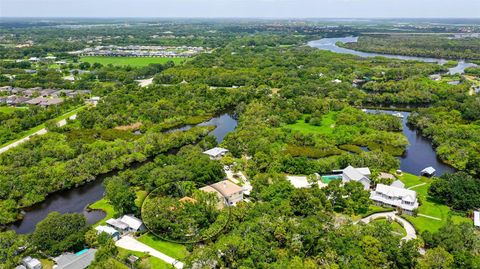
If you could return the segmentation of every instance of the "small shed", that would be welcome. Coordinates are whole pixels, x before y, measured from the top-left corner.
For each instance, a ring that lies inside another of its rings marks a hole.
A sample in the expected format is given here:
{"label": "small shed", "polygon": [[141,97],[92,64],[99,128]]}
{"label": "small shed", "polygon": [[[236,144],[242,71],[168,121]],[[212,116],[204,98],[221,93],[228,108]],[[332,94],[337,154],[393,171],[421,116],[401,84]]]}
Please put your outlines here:
{"label": "small shed", "polygon": [[430,166],[431,167],[428,167],[424,169],[420,172],[420,175],[423,176],[431,177],[435,175],[436,170],[434,168]]}

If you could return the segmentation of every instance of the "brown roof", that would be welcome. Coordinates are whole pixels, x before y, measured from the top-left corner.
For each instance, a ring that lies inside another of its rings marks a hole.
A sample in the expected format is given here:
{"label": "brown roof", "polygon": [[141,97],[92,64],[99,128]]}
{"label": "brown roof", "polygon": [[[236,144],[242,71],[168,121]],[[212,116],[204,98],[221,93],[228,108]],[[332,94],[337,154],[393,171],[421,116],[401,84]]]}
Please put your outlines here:
{"label": "brown roof", "polygon": [[238,192],[242,192],[243,190],[243,188],[239,186],[228,180],[224,180],[210,185],[210,187],[214,189],[220,193],[225,197],[227,197],[232,195]]}
{"label": "brown roof", "polygon": [[180,199],[179,198],[179,202],[183,202],[196,203],[197,201],[196,199],[186,196],[184,197]]}

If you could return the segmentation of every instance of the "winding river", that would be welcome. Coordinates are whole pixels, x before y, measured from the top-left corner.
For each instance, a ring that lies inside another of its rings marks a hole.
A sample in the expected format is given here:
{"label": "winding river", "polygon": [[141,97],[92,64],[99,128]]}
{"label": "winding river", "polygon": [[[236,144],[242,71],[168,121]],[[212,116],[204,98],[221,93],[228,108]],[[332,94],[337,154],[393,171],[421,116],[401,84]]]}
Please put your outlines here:
{"label": "winding river", "polygon": [[[105,178],[116,175],[119,172],[111,172],[97,177],[95,180],[75,188],[61,191],[48,195],[45,201],[24,209],[23,220],[14,223],[8,227],[14,230],[18,233],[24,234],[33,232],[37,223],[42,220],[51,212],[56,211],[62,213],[81,213],[85,215],[89,224],[95,223],[104,218],[105,214],[103,211],[90,211],[86,210],[88,205],[103,198],[104,192],[103,182]],[[199,126],[217,126],[210,134],[216,137],[217,142],[221,142],[229,132],[233,131],[237,125],[237,121],[230,114],[226,113],[199,124]],[[181,130],[187,130],[196,125],[188,125],[170,131]],[[130,167],[138,167],[144,163],[136,163]]]}
{"label": "winding river", "polygon": [[[437,63],[441,65],[445,64],[448,60],[442,59],[424,57],[408,56],[388,54],[381,54],[377,53],[363,52],[345,48],[340,47],[335,44],[338,42],[346,43],[357,42],[359,37],[343,37],[341,38],[325,38],[318,40],[308,42],[308,46],[324,50],[326,50],[338,53],[346,54],[350,54],[362,57],[382,57],[398,59],[403,60],[409,60],[420,61],[424,62]],[[459,74],[464,73],[465,68],[476,66],[476,64],[467,62],[463,60],[458,60],[458,65],[449,69],[448,74]]]}

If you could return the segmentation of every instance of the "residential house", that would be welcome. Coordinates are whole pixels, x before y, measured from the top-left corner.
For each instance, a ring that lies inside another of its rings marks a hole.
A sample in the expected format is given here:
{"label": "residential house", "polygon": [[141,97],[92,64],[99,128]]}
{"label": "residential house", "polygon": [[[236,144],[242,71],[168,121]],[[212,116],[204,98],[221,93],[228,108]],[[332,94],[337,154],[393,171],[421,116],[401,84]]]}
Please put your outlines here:
{"label": "residential house", "polygon": [[[307,176],[297,176],[290,175],[286,176],[286,178],[291,184],[294,188],[310,188],[314,183],[315,182],[310,182],[307,178]],[[326,187],[328,184],[323,183],[320,179],[320,175],[319,174],[315,174],[317,185],[321,188]]]}
{"label": "residential house", "polygon": [[105,226],[102,225],[95,227],[95,230],[97,230],[97,234],[105,233],[109,235],[114,241],[116,241],[120,239],[120,233],[115,229],[109,226]]}
{"label": "residential house", "polygon": [[44,89],[40,91],[40,95],[43,97],[47,97],[51,95],[56,92],[57,92],[57,90],[51,89]]}
{"label": "residential house", "polygon": [[11,86],[2,86],[4,87],[0,87],[0,91],[3,92],[3,91],[7,92],[11,92],[13,89],[13,87]]}
{"label": "residential house", "polygon": [[15,106],[18,105],[23,104],[27,101],[31,99],[26,97],[20,96],[8,96],[6,100],[6,103],[9,105]]}
{"label": "residential house", "polygon": [[53,259],[56,264],[53,268],[56,269],[83,269],[88,267],[92,263],[95,258],[96,249],[87,249],[76,253],[65,253]]}
{"label": "residential house", "polygon": [[96,96],[95,96],[91,97],[92,98],[86,100],[85,102],[88,104],[90,104],[94,106],[96,106],[100,100],[100,97]]}
{"label": "residential house", "polygon": [[216,148],[213,148],[203,152],[203,153],[207,155],[213,160],[218,160],[225,155],[228,151],[229,150],[222,148],[218,147],[214,147]]}
{"label": "residential house", "polygon": [[145,226],[141,220],[137,218],[132,215],[125,215],[120,218],[116,219],[110,219],[106,221],[107,224],[116,229],[122,232],[134,232],[143,231],[145,230]]}
{"label": "residential house", "polygon": [[23,259],[22,260],[22,264],[28,269],[40,269],[42,268],[42,264],[41,263],[38,259],[28,256]]}
{"label": "residential house", "polygon": [[351,166],[349,166],[342,170],[342,182],[345,183],[352,181],[360,182],[364,187],[365,190],[369,190],[371,182],[369,178],[371,175],[371,173],[368,167],[359,168],[355,168]]}
{"label": "residential house", "polygon": [[376,189],[371,192],[370,199],[374,201],[377,204],[383,206],[389,206],[401,209],[404,212],[408,214],[412,214],[414,210],[418,208],[419,205],[415,191],[390,185],[390,186],[382,184],[377,184]]}
{"label": "residential house", "polygon": [[224,180],[199,189],[206,192],[211,192],[216,193],[225,205],[229,206],[234,205],[239,202],[243,201],[243,188],[239,186],[228,180]]}
{"label": "residential house", "polygon": [[39,103],[40,106],[45,106],[45,107],[54,105],[58,105],[64,102],[64,99],[62,98],[47,98],[47,99]]}

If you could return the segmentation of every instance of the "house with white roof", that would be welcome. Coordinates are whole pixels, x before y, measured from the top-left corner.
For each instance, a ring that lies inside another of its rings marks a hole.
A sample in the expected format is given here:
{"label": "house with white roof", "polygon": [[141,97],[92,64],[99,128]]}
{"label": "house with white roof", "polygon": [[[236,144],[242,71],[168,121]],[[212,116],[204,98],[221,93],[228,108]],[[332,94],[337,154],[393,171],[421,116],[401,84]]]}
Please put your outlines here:
{"label": "house with white roof", "polygon": [[419,204],[417,199],[416,192],[412,190],[405,189],[394,182],[392,185],[377,184],[376,189],[371,192],[370,199],[380,206],[388,206],[398,208],[404,212],[408,214],[412,214],[414,210],[418,208]]}
{"label": "house with white roof", "polygon": [[216,148],[213,148],[203,152],[203,153],[207,155],[213,160],[218,160],[225,155],[228,151],[227,149],[218,147],[214,147]]}
{"label": "house with white roof", "polygon": [[40,269],[42,268],[42,264],[41,263],[38,259],[28,256],[22,259],[22,264],[25,268],[30,269]]}
{"label": "house with white roof", "polygon": [[342,182],[345,183],[352,181],[360,182],[363,186],[364,184],[364,189],[366,190],[370,189],[370,186],[371,182],[369,178],[371,175],[370,169],[367,167],[359,168],[355,168],[351,166],[349,166],[342,170]]}
{"label": "house with white roof", "polygon": [[96,232],[97,230],[97,234],[105,233],[109,235],[114,241],[118,241],[116,240],[120,239],[120,233],[115,229],[109,226],[105,226],[101,225],[96,227],[95,228]]}
{"label": "house with white roof", "polygon": [[431,177],[431,176],[435,175],[436,170],[434,168],[430,166],[431,167],[428,167],[424,169],[420,172],[420,175],[425,176]]}
{"label": "house with white roof", "polygon": [[137,218],[132,215],[125,215],[120,218],[114,219],[108,219],[106,222],[109,226],[114,228],[121,232],[134,232],[143,231],[145,230],[145,226],[141,220]]}

